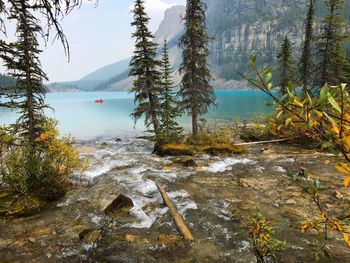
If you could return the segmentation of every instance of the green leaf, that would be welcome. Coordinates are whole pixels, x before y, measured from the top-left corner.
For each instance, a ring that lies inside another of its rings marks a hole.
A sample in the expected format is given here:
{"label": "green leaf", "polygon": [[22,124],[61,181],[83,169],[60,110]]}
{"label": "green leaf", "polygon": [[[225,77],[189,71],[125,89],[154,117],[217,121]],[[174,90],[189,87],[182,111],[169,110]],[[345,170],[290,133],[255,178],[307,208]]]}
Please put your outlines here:
{"label": "green leaf", "polygon": [[318,262],[319,262],[321,258],[321,254],[318,250],[316,253],[315,251],[315,261]]}
{"label": "green leaf", "polygon": [[323,252],[324,252],[324,255],[327,260],[327,261],[332,262],[333,262],[333,260],[331,255],[325,248]]}
{"label": "green leaf", "polygon": [[324,116],[326,116],[326,117],[334,126],[338,126],[337,125],[333,118],[332,118],[325,112],[323,112]]}
{"label": "green leaf", "polygon": [[331,142],[324,142],[321,147],[323,149],[327,149],[334,146],[333,145]]}
{"label": "green leaf", "polygon": [[335,109],[340,113],[341,113],[341,109],[337,102],[335,100],[330,93],[326,94],[328,95],[328,100],[329,102],[333,107]]}
{"label": "green leaf", "polygon": [[313,104],[312,98],[310,97],[309,93],[306,93],[310,106],[314,105]]}
{"label": "green leaf", "polygon": [[272,77],[272,73],[270,72],[268,72],[265,76],[264,82],[266,83],[270,81]]}
{"label": "green leaf", "polygon": [[318,102],[321,104],[325,102],[327,100],[327,96],[329,92],[329,88],[328,85],[326,85],[322,87],[320,91],[320,97]]}
{"label": "green leaf", "polygon": [[311,127],[313,126],[313,121],[312,120],[308,120],[308,126]]}
{"label": "green leaf", "polygon": [[287,88],[287,91],[290,97],[293,98],[294,96],[294,90],[292,86],[291,84],[290,86],[290,82]]}
{"label": "green leaf", "polygon": [[254,54],[252,55],[251,55],[250,59],[250,63],[254,66],[256,66],[256,55]]}

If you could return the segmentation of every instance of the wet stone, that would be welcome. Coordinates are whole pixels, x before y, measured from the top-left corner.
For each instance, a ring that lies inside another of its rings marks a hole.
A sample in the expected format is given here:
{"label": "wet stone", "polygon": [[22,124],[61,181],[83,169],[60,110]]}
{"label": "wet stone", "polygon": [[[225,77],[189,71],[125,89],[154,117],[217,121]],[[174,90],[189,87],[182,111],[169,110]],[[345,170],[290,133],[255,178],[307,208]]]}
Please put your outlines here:
{"label": "wet stone", "polygon": [[344,195],[338,191],[335,191],[333,194],[334,197],[338,199],[343,199],[344,197]]}
{"label": "wet stone", "polygon": [[289,199],[284,203],[287,205],[295,205],[296,203],[297,202],[293,199]]}
{"label": "wet stone", "polygon": [[130,198],[123,195],[120,195],[116,198],[105,208],[102,210],[107,214],[114,214],[122,212],[127,212],[133,207],[134,207],[133,201]]}
{"label": "wet stone", "polygon": [[184,164],[185,167],[196,167],[196,163],[195,160],[191,159],[189,159],[185,161]]}
{"label": "wet stone", "polygon": [[88,244],[93,244],[97,241],[101,234],[101,230],[95,229],[85,229],[87,230],[83,230],[79,235],[79,237],[82,241],[83,239],[83,243]]}
{"label": "wet stone", "polygon": [[178,235],[172,234],[161,234],[158,239],[158,241],[160,244],[165,246],[169,248],[173,248],[179,245],[182,241],[182,240]]}

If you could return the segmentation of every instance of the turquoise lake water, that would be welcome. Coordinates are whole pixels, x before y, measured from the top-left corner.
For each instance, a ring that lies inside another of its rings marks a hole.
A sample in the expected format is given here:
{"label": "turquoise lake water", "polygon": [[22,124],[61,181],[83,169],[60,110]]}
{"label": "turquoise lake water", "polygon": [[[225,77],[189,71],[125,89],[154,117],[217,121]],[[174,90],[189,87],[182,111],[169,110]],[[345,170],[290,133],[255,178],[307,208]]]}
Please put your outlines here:
{"label": "turquoise lake water", "polygon": [[[51,117],[56,118],[59,122],[59,128],[62,134],[70,134],[79,139],[93,139],[97,137],[114,137],[126,135],[135,135],[145,130],[142,119],[135,125],[130,115],[134,108],[133,95],[126,92],[79,92],[77,93],[49,93],[46,97],[46,101],[54,110],[47,110],[46,114]],[[221,120],[230,120],[239,119],[249,121],[257,115],[270,112],[272,108],[265,105],[271,100],[260,91],[246,90],[239,91],[216,91],[217,101],[216,107],[212,107],[205,117],[208,121]],[[16,113],[8,109],[0,109],[0,124],[7,124],[15,121],[16,117]],[[185,128],[190,128],[190,119],[184,115],[179,121]],[[104,100],[104,104],[96,104],[95,100],[100,98]]]}

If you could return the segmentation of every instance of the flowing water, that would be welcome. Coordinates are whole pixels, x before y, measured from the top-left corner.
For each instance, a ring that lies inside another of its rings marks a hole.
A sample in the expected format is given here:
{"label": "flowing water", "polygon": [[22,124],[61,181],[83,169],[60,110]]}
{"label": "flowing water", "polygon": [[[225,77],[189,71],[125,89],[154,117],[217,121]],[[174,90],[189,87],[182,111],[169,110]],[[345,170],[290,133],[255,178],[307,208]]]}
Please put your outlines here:
{"label": "flowing water", "polygon": [[[277,255],[277,262],[313,262],[313,253],[309,246],[316,236],[312,234],[299,234],[298,223],[310,216],[319,217],[314,205],[286,176],[286,169],[297,171],[302,167],[309,169],[317,177],[326,182],[340,182],[321,195],[329,209],[337,209],[350,200],[350,195],[342,188],[341,181],[342,176],[334,170],[335,158],[327,154],[289,145],[271,145],[268,152],[262,153],[259,146],[250,147],[245,154],[222,157],[203,155],[194,157],[195,167],[184,167],[185,157],[159,157],[152,154],[153,146],[151,142],[135,138],[144,128],[141,122],[135,127],[129,116],[134,107],[131,95],[123,92],[107,93],[76,93],[48,94],[47,101],[55,110],[47,113],[60,121],[59,128],[63,134],[70,133],[78,139],[77,145],[82,157],[89,160],[90,168],[82,174],[76,174],[71,179],[74,186],[61,201],[51,204],[49,208],[32,217],[0,221],[0,262],[246,262],[257,262],[248,239],[249,232],[245,225],[250,215],[259,207],[266,217],[273,224],[278,238],[288,242],[284,252]],[[263,94],[253,91],[216,91],[219,105],[206,115],[209,120],[220,119],[230,120],[234,118],[250,120],[255,114],[268,113],[271,109],[265,106],[267,99]],[[186,221],[195,239],[195,243],[189,244],[181,239],[157,188],[155,182],[161,183]],[[128,212],[109,217],[102,210],[120,193],[132,199],[134,207]],[[350,254],[339,236],[331,234],[329,246],[336,262],[350,262]],[[100,238],[92,243],[82,238],[82,232],[102,230]],[[1,123],[11,123],[17,115],[13,112],[1,109],[0,115]],[[106,101],[100,105],[93,102],[99,97]],[[185,116],[179,120],[186,126],[188,122]],[[334,191],[340,192],[342,197],[334,197]]]}
{"label": "flowing water", "polygon": [[[326,182],[338,180],[340,184],[324,193],[331,202],[325,205],[335,207],[346,199],[333,199],[333,193],[336,189],[349,199],[350,195],[342,190],[340,175],[333,170],[334,158],[327,154],[288,145],[272,145],[268,153],[261,153],[259,146],[249,148],[246,154],[223,157],[215,157],[204,155],[195,157],[196,167],[184,167],[183,162],[185,157],[168,157],[162,158],[151,154],[153,147],[152,143],[139,139],[126,138],[121,141],[113,139],[100,141],[86,141],[79,143],[81,156],[90,160],[90,169],[83,174],[77,174],[71,179],[75,186],[64,198],[36,216],[22,219],[13,219],[0,223],[0,258],[6,262],[256,262],[250,246],[245,222],[258,206],[267,218],[272,221],[278,237],[287,241],[286,250],[277,256],[278,262],[313,262],[313,254],[309,246],[315,235],[299,234],[298,223],[309,216],[318,216],[317,210],[314,206],[286,176],[286,170],[290,168],[296,171],[301,167],[307,168]],[[194,243],[190,244],[181,240],[167,208],[163,203],[155,182],[162,184],[186,221],[195,239]],[[113,220],[101,210],[120,193],[132,199],[134,206],[129,213],[117,215]],[[345,262],[350,260],[350,253],[338,236],[332,235],[330,239],[329,248],[333,253],[336,262]],[[103,234],[96,244],[87,243],[78,236],[87,229],[101,229]]]}

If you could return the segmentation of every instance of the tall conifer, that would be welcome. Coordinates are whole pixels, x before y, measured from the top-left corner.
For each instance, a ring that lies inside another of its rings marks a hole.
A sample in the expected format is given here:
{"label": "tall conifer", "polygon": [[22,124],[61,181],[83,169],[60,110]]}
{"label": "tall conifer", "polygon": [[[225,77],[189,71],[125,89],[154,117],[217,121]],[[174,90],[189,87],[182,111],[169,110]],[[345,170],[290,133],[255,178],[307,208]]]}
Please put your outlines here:
{"label": "tall conifer", "polygon": [[310,0],[305,26],[305,31],[304,42],[302,50],[302,54],[299,62],[299,66],[300,80],[303,86],[303,90],[305,94],[308,90],[310,85],[311,85],[313,69],[314,66],[312,56],[312,49],[313,29],[315,10],[315,0]]}
{"label": "tall conifer", "polygon": [[208,67],[208,46],[209,38],[206,27],[205,17],[206,5],[200,0],[187,0],[187,4],[186,13],[184,18],[185,22],[185,34],[181,37],[179,45],[183,50],[183,61],[180,67],[180,72],[182,75],[180,90],[178,94],[181,98],[181,105],[182,109],[189,113],[192,119],[192,131],[195,136],[198,132],[198,118],[207,112],[209,106],[215,103],[215,96],[212,86],[209,84],[211,77]]}
{"label": "tall conifer", "polygon": [[169,141],[178,139],[182,129],[175,120],[180,114],[179,107],[173,92],[174,84],[172,77],[172,70],[169,58],[167,41],[165,38],[163,46],[163,50],[161,64],[161,88],[159,97],[161,102],[161,109],[162,111],[161,116],[160,131],[161,129],[160,135],[163,141]]}
{"label": "tall conifer", "polygon": [[326,0],[326,5],[329,10],[329,14],[322,20],[321,31],[317,41],[317,48],[318,62],[316,68],[315,86],[319,88],[320,87],[327,83],[331,85],[337,85],[348,80],[346,70],[348,63],[346,59],[346,55],[342,47],[343,42],[348,39],[348,35],[346,33],[347,26],[344,19],[340,14],[344,6],[344,0]]}
{"label": "tall conifer", "polygon": [[45,89],[42,82],[47,79],[46,75],[41,68],[39,57],[41,51],[38,42],[37,37],[43,34],[39,21],[35,18],[31,12],[31,7],[29,1],[17,0],[12,0],[11,5],[9,19],[14,20],[17,24],[16,32],[17,38],[16,42],[8,44],[2,43],[2,50],[0,56],[4,61],[5,65],[9,71],[10,76],[16,80],[16,84],[8,95],[13,101],[13,106],[19,109],[20,115],[18,122],[19,133],[29,140],[33,144],[38,135],[41,131],[44,115],[43,110],[45,106],[44,103]]}
{"label": "tall conifer", "polygon": [[280,91],[281,95],[283,95],[287,93],[287,88],[289,83],[296,83],[297,81],[297,70],[295,66],[295,62],[293,58],[292,47],[291,49],[291,44],[287,36],[286,35],[281,45],[280,51],[277,57],[279,61],[279,68],[280,76],[279,74],[280,84],[279,82],[280,87]]}
{"label": "tall conifer", "polygon": [[131,91],[135,93],[135,102],[137,105],[132,115],[135,120],[136,121],[143,116],[145,117],[145,124],[149,129],[154,131],[156,135],[159,133],[160,107],[159,97],[160,75],[157,68],[160,63],[156,59],[157,48],[158,44],[153,41],[154,37],[147,27],[149,20],[144,7],[144,0],[135,0],[135,3],[133,11],[134,15],[134,21],[130,24],[136,28],[136,30],[132,35],[136,40],[134,54],[130,63],[130,76],[134,76],[133,86]]}

